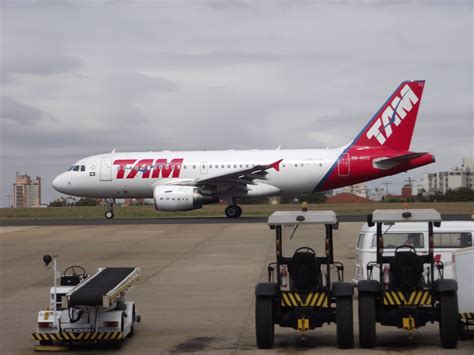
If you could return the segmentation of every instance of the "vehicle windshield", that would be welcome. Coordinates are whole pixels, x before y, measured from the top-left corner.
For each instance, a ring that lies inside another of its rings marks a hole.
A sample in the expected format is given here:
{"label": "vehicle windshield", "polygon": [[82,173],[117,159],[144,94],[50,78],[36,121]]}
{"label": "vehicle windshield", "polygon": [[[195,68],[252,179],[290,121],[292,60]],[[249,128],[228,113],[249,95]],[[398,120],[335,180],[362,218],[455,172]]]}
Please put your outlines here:
{"label": "vehicle windshield", "polygon": [[[403,232],[399,233],[384,233],[383,237],[384,245],[384,249],[394,249],[401,246],[410,246],[416,249],[420,248],[424,248],[424,238],[423,233],[418,233]],[[372,247],[375,248],[376,246],[376,235],[375,233],[372,242]]]}
{"label": "vehicle windshield", "polygon": [[[288,225],[282,226],[282,255],[285,257],[292,257],[295,251],[300,248],[308,247],[314,250],[317,257],[321,257],[325,255],[325,229],[324,225],[308,224],[302,224],[298,225]],[[302,251],[307,251],[307,249],[302,249]]]}

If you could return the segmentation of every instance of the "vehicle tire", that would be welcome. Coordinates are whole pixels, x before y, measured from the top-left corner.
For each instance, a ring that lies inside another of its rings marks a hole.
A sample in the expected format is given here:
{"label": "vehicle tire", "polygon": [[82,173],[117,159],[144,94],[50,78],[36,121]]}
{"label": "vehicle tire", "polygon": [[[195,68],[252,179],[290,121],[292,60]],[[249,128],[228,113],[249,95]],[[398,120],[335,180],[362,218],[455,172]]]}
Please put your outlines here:
{"label": "vehicle tire", "polygon": [[466,327],[464,323],[465,322],[459,321],[458,322],[459,340],[464,341],[467,339],[466,332]]}
{"label": "vehicle tire", "polygon": [[114,215],[113,211],[109,210],[105,212],[105,218],[107,219],[111,219],[115,216]]}
{"label": "vehicle tire", "polygon": [[39,343],[42,346],[49,346],[53,345],[53,340],[40,340]]}
{"label": "vehicle tire", "polygon": [[336,299],[336,315],[337,337],[337,342],[338,348],[342,349],[346,349],[353,348],[354,343],[353,318],[353,308],[352,297],[346,297],[340,297]]}
{"label": "vehicle tire", "polygon": [[359,343],[362,348],[371,348],[375,347],[376,343],[376,317],[375,298],[375,294],[362,292],[364,293],[359,293],[358,311],[359,315]]}
{"label": "vehicle tire", "polygon": [[225,213],[228,218],[237,218],[240,216],[239,213],[239,207],[236,205],[230,205],[225,209]]}
{"label": "vehicle tire", "polygon": [[274,334],[273,311],[273,300],[271,296],[256,296],[255,322],[256,330],[256,339],[258,348],[263,349],[269,349],[273,348],[274,340]]}
{"label": "vehicle tire", "polygon": [[439,321],[441,344],[443,348],[456,348],[458,341],[459,336],[458,329],[459,331],[458,318],[458,303],[457,296],[456,292],[442,292],[439,297],[440,299],[440,314]]}
{"label": "vehicle tire", "polygon": [[132,338],[134,335],[135,319],[136,317],[135,306],[133,306],[132,317],[132,321],[130,331],[127,337]]}
{"label": "vehicle tire", "polygon": [[111,349],[117,349],[115,350],[121,349],[123,344],[123,340],[121,339],[119,340],[114,340],[109,342],[108,344]]}

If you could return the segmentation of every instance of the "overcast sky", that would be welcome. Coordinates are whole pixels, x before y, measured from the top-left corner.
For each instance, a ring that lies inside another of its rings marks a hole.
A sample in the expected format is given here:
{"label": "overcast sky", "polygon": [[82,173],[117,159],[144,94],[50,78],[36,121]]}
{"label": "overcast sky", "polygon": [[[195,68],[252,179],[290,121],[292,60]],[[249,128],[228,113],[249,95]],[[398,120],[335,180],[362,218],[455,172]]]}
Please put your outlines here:
{"label": "overcast sky", "polygon": [[339,146],[350,142],[401,81],[407,79],[427,79],[411,150],[433,152],[438,160],[435,164],[372,183],[376,187],[387,181],[400,185],[407,177],[416,178],[425,172],[448,169],[459,165],[463,156],[473,156],[473,1],[226,1],[1,1],[1,145],[0,206],[5,204],[6,194],[11,193],[16,171],[43,178],[43,202],[53,198],[51,180],[81,157],[110,151],[149,150],[249,149],[258,148],[321,148]]}

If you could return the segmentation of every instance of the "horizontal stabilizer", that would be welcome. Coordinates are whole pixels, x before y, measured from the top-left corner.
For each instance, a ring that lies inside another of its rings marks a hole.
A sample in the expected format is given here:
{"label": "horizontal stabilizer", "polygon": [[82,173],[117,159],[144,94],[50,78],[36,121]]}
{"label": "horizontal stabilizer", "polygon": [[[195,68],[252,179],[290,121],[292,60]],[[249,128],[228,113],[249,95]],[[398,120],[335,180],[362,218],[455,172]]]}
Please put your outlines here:
{"label": "horizontal stabilizer", "polygon": [[423,153],[412,153],[404,154],[399,156],[388,158],[382,158],[374,160],[374,166],[381,169],[389,169],[401,163],[410,161],[411,160],[422,156],[428,153],[424,152],[421,152]]}

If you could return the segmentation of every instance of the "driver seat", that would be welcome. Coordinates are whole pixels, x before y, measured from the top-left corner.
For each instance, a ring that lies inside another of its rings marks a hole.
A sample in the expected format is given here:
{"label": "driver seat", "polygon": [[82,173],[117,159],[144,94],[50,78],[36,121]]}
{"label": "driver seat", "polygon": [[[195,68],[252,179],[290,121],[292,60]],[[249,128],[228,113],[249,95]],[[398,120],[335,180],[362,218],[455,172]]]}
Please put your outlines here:
{"label": "driver seat", "polygon": [[420,257],[416,253],[409,251],[397,251],[395,254],[394,261],[390,264],[391,284],[391,288],[395,290],[407,291],[415,289],[421,288],[422,274],[423,269]]}
{"label": "driver seat", "polygon": [[320,287],[321,283],[321,275],[320,266],[314,254],[310,252],[295,252],[289,264],[289,274],[293,282],[293,289],[299,291],[309,291]]}

